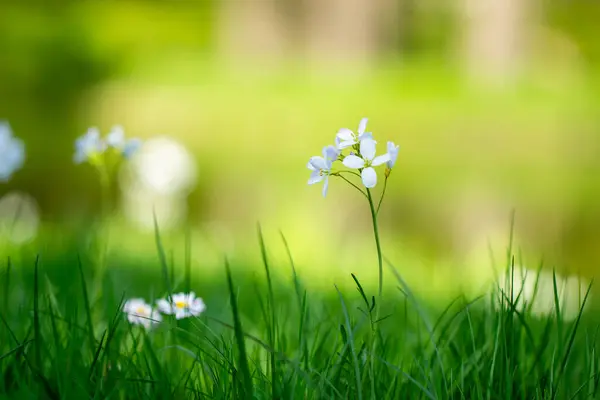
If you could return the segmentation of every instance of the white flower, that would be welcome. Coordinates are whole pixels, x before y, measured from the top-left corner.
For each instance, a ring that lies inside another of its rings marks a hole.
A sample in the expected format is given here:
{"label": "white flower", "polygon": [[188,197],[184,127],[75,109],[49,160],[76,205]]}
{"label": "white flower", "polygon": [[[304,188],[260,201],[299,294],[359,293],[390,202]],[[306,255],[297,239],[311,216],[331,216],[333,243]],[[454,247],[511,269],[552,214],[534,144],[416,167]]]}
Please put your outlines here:
{"label": "white flower", "polygon": [[398,156],[399,148],[394,142],[388,141],[387,144],[387,150],[390,157],[390,159],[387,163],[387,168],[392,169],[393,168],[396,162]]}
{"label": "white flower", "polygon": [[106,150],[107,146],[106,142],[100,137],[100,133],[98,129],[94,127],[88,129],[87,133],[78,138],[75,143],[75,147],[76,149],[74,157],[74,163],[79,164],[88,161],[99,156]]}
{"label": "white flower", "polygon": [[348,128],[343,128],[339,130],[336,136],[336,145],[338,149],[342,149],[353,146],[355,144],[361,142],[366,139],[373,139],[372,132],[365,132],[368,118],[362,118],[359,124],[358,130],[356,134]]}
{"label": "white flower", "polygon": [[324,181],[322,193],[324,198],[327,195],[329,176],[331,172],[332,163],[336,160],[339,155],[339,150],[330,145],[323,148],[322,152],[324,157],[316,156],[311,157],[306,167],[312,171],[308,181],[309,185]]}
{"label": "white flower", "polygon": [[106,142],[108,146],[117,150],[120,151],[125,158],[129,158],[136,151],[141,147],[142,142],[139,138],[134,138],[126,140],[123,128],[119,125],[115,125],[112,129],[106,136]]}
{"label": "white flower", "polygon": [[362,169],[361,175],[364,186],[370,188],[376,186],[377,180],[377,176],[373,166],[378,166],[387,162],[390,160],[390,154],[386,153],[386,154],[375,157],[376,151],[376,142],[372,139],[368,138],[360,141],[360,151],[361,157],[352,154],[345,157],[343,163],[347,168]]}
{"label": "white flower", "polygon": [[158,310],[154,309],[141,298],[134,298],[126,301],[123,307],[123,311],[125,312],[130,323],[142,325],[148,329],[153,324],[159,323],[162,319],[162,318]]}
{"label": "white flower", "polygon": [[25,150],[23,141],[13,136],[12,132],[8,123],[4,122],[0,122],[0,182],[7,182],[15,171],[19,169],[23,166],[25,157]]}
{"label": "white flower", "polygon": [[173,294],[172,298],[168,300],[162,299],[157,301],[157,305],[161,312],[168,314],[174,314],[176,319],[181,319],[201,314],[206,308],[206,306],[202,299],[196,296],[194,292],[190,292],[189,294],[181,293]]}

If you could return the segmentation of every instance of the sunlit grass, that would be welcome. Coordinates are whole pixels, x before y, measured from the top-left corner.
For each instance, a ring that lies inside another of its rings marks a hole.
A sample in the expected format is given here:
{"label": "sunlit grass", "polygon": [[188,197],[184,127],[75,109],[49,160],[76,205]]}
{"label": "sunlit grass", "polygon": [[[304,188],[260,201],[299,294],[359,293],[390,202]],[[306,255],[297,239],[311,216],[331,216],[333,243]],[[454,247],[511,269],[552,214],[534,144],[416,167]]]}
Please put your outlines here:
{"label": "sunlit grass", "polygon": [[[202,269],[193,268],[182,254],[195,248],[181,251],[176,267],[160,235],[152,254],[154,269],[147,271],[114,265],[103,279],[103,297],[94,299],[89,265],[77,266],[77,254],[64,254],[60,267],[44,261],[44,256],[16,264],[10,259],[2,262],[0,369],[0,393],[9,398],[71,398],[94,397],[133,398],[248,398],[250,392],[257,398],[317,398],[410,399],[529,398],[583,399],[595,396],[598,390],[597,321],[593,314],[580,312],[568,321],[563,321],[559,301],[546,317],[532,316],[518,289],[502,291],[496,298],[489,292],[479,296],[459,296],[438,305],[427,300],[403,281],[409,268],[386,264],[386,289],[375,354],[371,354],[372,320],[376,286],[370,288],[362,283],[363,272],[356,272],[354,281],[349,274],[339,282],[339,292],[331,285],[327,291],[310,289],[310,274],[298,272],[292,246],[288,260],[276,260],[271,257],[275,244],[266,237],[265,257],[268,267],[249,272],[240,259],[230,265],[222,259],[220,273],[207,276]],[[199,318],[167,320],[148,330],[129,324],[120,308],[124,300],[136,296],[153,300],[188,287],[204,298],[208,308]],[[260,249],[255,237],[252,261],[260,265]],[[499,307],[490,308],[489,300],[499,298]],[[275,275],[265,275],[265,271],[280,271]],[[367,360],[373,355],[376,361],[372,366]]]}

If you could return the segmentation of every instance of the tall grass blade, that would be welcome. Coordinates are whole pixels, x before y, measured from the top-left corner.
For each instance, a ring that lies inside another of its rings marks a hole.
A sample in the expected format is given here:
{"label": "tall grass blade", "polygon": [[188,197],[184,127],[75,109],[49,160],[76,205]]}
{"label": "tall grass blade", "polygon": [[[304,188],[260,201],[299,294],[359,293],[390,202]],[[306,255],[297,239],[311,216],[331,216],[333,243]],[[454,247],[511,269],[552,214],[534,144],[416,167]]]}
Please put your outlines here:
{"label": "tall grass blade", "polygon": [[[264,238],[260,224],[258,224],[257,229],[262,260],[264,264],[268,288],[268,302],[267,306],[271,313],[268,330],[269,344],[273,349],[277,349],[276,338],[276,316],[274,296],[273,286]],[[277,368],[275,354],[274,352],[270,354],[270,367],[272,386],[272,397],[274,400],[278,397],[277,380],[276,382],[277,374]]]}
{"label": "tall grass blade", "polygon": [[95,340],[95,335],[94,328],[92,320],[91,309],[90,305],[88,292],[82,265],[81,259],[78,254],[78,265],[81,287],[82,287],[83,303],[85,309],[87,329],[88,333],[89,346],[92,354],[94,354]]}
{"label": "tall grass blade", "polygon": [[229,291],[231,305],[234,322],[234,326],[235,338],[239,353],[239,367],[242,377],[244,398],[252,399],[254,394],[252,379],[250,372],[248,361],[243,329],[239,314],[237,300],[235,293],[229,262],[226,258],[225,260],[225,266],[227,278],[227,283]]}
{"label": "tall grass blade", "polygon": [[347,337],[346,340],[346,344],[350,347],[353,363],[355,376],[357,395],[358,400],[362,400],[362,383],[361,376],[360,367],[356,351],[354,344],[354,337],[352,328],[347,308],[344,300],[342,295],[337,286],[336,285],[336,289],[341,304],[344,316],[345,325],[345,329]]}

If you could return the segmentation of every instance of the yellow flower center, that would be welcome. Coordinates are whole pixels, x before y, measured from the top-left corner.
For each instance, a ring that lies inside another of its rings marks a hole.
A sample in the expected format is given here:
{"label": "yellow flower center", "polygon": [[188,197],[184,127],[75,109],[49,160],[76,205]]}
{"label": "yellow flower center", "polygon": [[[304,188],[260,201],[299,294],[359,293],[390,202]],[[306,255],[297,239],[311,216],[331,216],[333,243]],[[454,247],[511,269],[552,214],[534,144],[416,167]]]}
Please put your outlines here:
{"label": "yellow flower center", "polygon": [[179,309],[181,309],[187,307],[187,302],[183,301],[176,301],[175,303],[175,307]]}
{"label": "yellow flower center", "polygon": [[147,314],[145,308],[140,306],[141,307],[139,307],[135,310],[136,314],[141,315],[143,316]]}

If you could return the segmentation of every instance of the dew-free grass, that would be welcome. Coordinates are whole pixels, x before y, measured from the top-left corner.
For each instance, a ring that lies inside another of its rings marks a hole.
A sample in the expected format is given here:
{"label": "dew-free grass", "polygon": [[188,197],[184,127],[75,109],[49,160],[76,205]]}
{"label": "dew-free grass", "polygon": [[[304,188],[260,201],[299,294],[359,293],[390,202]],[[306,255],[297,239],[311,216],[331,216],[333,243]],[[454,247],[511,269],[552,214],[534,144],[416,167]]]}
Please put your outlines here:
{"label": "dew-free grass", "polygon": [[[84,265],[63,265],[77,275],[78,284],[49,280],[42,254],[33,265],[14,265],[9,257],[2,262],[2,298],[0,340],[0,391],[2,398],[238,398],[470,399],[474,398],[497,399],[575,399],[594,398],[598,393],[597,318],[581,311],[574,319],[564,320],[557,296],[554,313],[536,318],[519,299],[522,294],[510,290],[500,293],[498,306],[490,307],[491,294],[469,299],[460,297],[445,307],[435,307],[419,298],[403,283],[401,268],[387,262],[387,278],[397,281],[397,291],[385,291],[378,331],[373,330],[373,311],[378,293],[370,293],[360,284],[360,273],[348,277],[356,286],[355,292],[332,289],[330,293],[310,293],[301,282],[310,276],[297,276],[290,248],[289,281],[269,276],[269,245],[261,238],[259,247],[265,267],[263,276],[255,275],[250,285],[242,273],[242,266],[223,261],[223,279],[212,284],[220,288],[221,296],[210,298],[207,311],[199,317],[164,322],[148,330],[128,323],[120,307],[129,293],[111,293],[112,270],[104,276],[104,299],[90,299],[88,289],[92,285]],[[167,295],[166,282],[157,279],[152,287],[138,287],[131,281],[131,290]],[[194,276],[170,290],[193,288],[200,277]],[[33,275],[14,272],[23,269],[33,270]]]}

